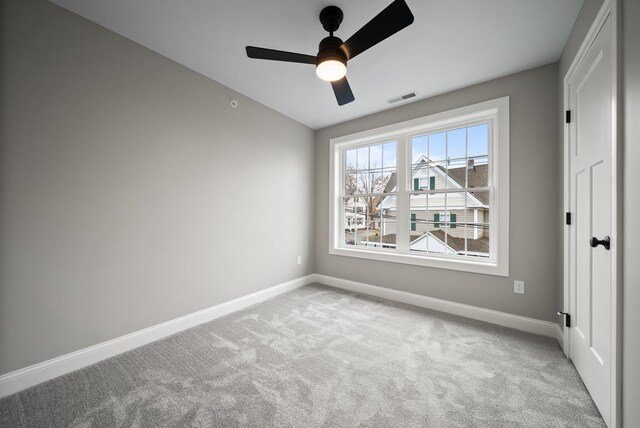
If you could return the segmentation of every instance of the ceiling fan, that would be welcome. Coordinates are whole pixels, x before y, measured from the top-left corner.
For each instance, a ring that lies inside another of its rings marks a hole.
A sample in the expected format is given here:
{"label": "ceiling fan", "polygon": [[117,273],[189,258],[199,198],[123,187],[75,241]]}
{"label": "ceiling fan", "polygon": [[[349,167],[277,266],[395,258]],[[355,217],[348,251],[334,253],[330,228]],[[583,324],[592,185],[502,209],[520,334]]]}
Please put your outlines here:
{"label": "ceiling fan", "polygon": [[368,49],[413,23],[414,17],[404,0],[395,0],[353,35],[345,42],[333,35],[343,20],[343,13],[341,9],[335,6],[325,7],[320,13],[319,18],[325,30],[329,32],[329,36],[320,41],[318,54],[314,56],[251,46],[246,46],[246,51],[249,58],[309,64],[316,65],[316,73],[319,78],[326,81],[330,81],[339,105],[343,105],[351,102],[355,99],[346,77],[346,68],[347,62]]}

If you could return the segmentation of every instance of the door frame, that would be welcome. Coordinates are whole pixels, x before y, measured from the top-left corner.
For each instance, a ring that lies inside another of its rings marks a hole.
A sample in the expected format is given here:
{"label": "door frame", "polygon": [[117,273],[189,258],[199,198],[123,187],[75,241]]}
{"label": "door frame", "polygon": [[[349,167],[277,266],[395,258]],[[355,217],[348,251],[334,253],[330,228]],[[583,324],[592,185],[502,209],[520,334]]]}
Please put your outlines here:
{"label": "door frame", "polygon": [[[604,0],[600,9],[571,64],[564,78],[563,87],[563,106],[565,111],[571,109],[570,103],[569,84],[575,76],[578,66],[585,56],[608,17],[611,18],[612,67],[611,152],[611,205],[612,209],[611,252],[611,319],[611,406],[611,427],[621,427],[621,414],[622,324],[622,280],[621,276],[622,226],[622,198],[618,197],[622,182],[622,151],[620,147],[621,123],[619,116],[621,101],[620,75],[622,67],[620,67],[621,53],[619,40],[621,32],[619,21],[621,7],[620,0]],[[564,298],[563,311],[569,312],[571,299],[569,263],[572,226],[564,226],[564,245],[563,268]],[[570,138],[571,126],[563,123],[564,129],[564,192],[563,199],[565,212],[570,212],[570,172]],[[563,350],[567,358],[571,358],[570,340],[571,328],[563,328]]]}

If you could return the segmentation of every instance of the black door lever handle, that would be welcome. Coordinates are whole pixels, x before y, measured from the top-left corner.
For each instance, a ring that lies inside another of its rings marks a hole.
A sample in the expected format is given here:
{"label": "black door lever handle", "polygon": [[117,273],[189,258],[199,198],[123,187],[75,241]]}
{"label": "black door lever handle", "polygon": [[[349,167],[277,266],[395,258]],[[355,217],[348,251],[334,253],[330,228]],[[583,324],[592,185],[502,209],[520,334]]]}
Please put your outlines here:
{"label": "black door lever handle", "polygon": [[599,240],[595,237],[590,238],[590,246],[594,248],[595,248],[599,245],[601,245],[607,250],[611,249],[610,248],[610,238],[609,236],[605,236],[603,240]]}

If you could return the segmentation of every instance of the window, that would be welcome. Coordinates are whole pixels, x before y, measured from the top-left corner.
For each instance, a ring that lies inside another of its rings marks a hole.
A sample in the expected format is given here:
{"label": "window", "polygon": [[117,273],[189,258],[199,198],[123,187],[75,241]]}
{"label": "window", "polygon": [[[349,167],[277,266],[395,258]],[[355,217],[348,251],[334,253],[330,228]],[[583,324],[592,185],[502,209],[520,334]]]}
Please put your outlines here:
{"label": "window", "polygon": [[[442,212],[440,213],[435,213],[433,221],[434,223],[434,228],[439,228],[441,220],[445,224],[450,224],[450,228],[457,228],[457,213],[452,213]],[[479,238],[474,238],[477,239]]]}
{"label": "window", "polygon": [[454,110],[331,140],[331,187],[330,191],[331,229],[329,252],[332,254],[497,275],[508,276],[509,188],[509,156],[508,97]]}
{"label": "window", "polygon": [[435,189],[435,176],[430,176],[432,177],[424,177],[414,178],[413,181],[413,190],[420,190],[431,189],[431,190]]}

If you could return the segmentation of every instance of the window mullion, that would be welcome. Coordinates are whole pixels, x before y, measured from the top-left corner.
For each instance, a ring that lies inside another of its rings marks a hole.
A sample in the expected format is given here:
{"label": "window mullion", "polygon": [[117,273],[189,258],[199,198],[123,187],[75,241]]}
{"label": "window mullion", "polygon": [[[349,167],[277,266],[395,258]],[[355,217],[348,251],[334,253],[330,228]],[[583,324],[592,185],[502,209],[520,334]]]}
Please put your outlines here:
{"label": "window mullion", "polygon": [[334,228],[333,232],[334,246],[344,246],[346,238],[345,231],[345,212],[346,176],[346,159],[344,150],[338,150],[337,153],[332,153],[334,162],[338,162],[339,177],[335,178],[333,183],[339,185],[336,190],[337,196],[333,198],[333,203],[338,206],[336,207],[331,214],[337,218],[338,225]]}
{"label": "window mullion", "polygon": [[468,202],[468,191],[470,187],[469,182],[469,157],[468,146],[469,142],[468,133],[468,127],[465,130],[465,151],[464,174],[465,178],[464,189],[463,198],[464,196],[464,209],[463,213],[464,223],[464,255],[467,256],[468,254]]}
{"label": "window mullion", "polygon": [[410,220],[409,209],[410,198],[408,192],[408,184],[412,169],[410,163],[408,135],[404,134],[398,139],[397,168],[397,209],[398,215],[396,221],[396,227],[398,232],[396,238],[397,249],[401,252],[407,252],[409,249]]}

